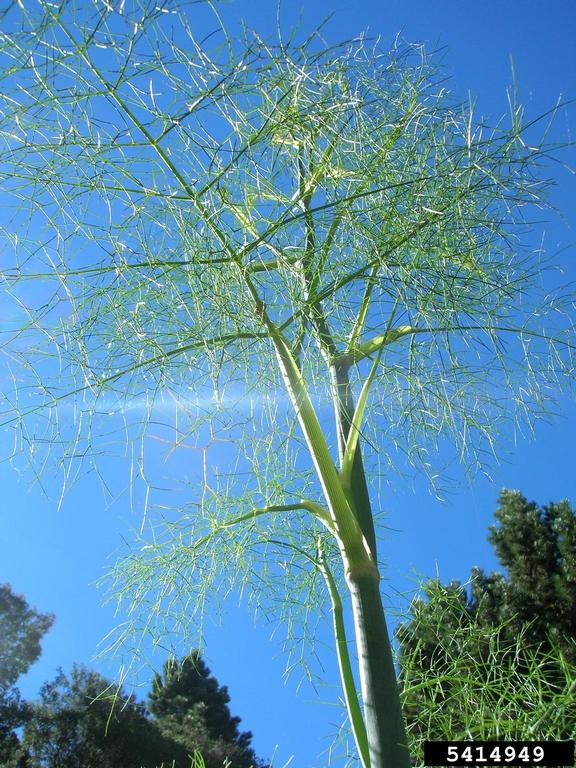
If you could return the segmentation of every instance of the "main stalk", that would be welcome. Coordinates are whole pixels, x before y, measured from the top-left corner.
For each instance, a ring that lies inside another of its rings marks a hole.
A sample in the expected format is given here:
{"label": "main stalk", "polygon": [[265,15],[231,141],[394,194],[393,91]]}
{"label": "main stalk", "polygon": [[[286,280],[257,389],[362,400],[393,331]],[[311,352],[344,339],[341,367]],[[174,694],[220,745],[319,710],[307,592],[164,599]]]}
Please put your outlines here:
{"label": "main stalk", "polygon": [[411,764],[390,640],[380,592],[380,576],[376,566],[368,567],[352,567],[347,574],[347,581],[351,596],[363,703],[370,760],[370,768],[410,768]]}

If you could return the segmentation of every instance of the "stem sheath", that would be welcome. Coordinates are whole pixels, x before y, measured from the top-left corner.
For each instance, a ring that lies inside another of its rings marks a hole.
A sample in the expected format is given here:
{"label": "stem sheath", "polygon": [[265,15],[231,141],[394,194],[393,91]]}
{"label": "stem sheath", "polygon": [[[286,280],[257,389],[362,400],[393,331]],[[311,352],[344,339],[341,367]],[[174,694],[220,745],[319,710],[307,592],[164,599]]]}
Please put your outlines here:
{"label": "stem sheath", "polygon": [[351,569],[346,576],[351,595],[359,665],[361,689],[363,698],[371,768],[410,768],[411,764],[401,707],[391,647],[379,586],[380,576],[375,565]]}

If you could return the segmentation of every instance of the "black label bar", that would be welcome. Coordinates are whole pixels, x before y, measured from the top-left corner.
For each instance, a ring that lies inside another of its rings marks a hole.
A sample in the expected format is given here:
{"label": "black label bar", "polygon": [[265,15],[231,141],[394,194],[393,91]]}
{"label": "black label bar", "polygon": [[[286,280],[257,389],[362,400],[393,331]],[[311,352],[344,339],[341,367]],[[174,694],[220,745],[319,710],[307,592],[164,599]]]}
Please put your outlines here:
{"label": "black label bar", "polygon": [[576,742],[572,741],[456,741],[424,741],[424,761],[426,766],[500,766],[574,766],[575,758],[574,751]]}

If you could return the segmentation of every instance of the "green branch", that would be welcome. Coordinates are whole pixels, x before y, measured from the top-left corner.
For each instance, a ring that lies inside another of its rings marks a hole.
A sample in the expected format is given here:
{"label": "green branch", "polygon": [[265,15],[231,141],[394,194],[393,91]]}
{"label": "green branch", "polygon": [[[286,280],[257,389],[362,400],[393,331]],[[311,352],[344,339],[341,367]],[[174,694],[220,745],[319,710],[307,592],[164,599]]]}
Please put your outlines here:
{"label": "green branch", "polygon": [[333,624],[339,670],[345,698],[345,702],[353,734],[358,750],[364,768],[370,768],[370,762],[368,742],[365,723],[359,702],[348,646],[345,627],[342,601],[335,581],[322,550],[321,541],[318,545],[318,566],[325,579],[332,606]]}
{"label": "green branch", "polygon": [[[343,489],[323,431],[300,370],[293,356],[288,343],[270,318],[261,302],[257,308],[272,340],[283,379],[301,427],[330,511],[331,518],[334,524],[334,531],[344,556],[350,564],[365,562],[370,556],[361,530]],[[250,279],[246,275],[246,282],[254,298],[255,302],[259,302],[258,294]]]}
{"label": "green branch", "polygon": [[571,343],[566,339],[531,330],[523,327],[507,326],[473,325],[458,325],[431,327],[416,327],[407,325],[394,328],[383,334],[374,337],[359,345],[352,351],[339,356],[336,360],[343,366],[350,366],[378,352],[383,348],[406,336],[413,336],[427,333],[431,334],[442,333],[480,331],[491,334],[496,333],[508,333],[518,336],[522,336],[539,339],[547,342],[555,343],[568,349],[576,350],[576,345]]}
{"label": "green branch", "polygon": [[273,512],[293,511],[302,509],[311,512],[314,516],[318,517],[325,526],[333,533],[333,528],[328,511],[317,503],[307,499],[302,499],[298,502],[288,504],[270,505],[260,508],[256,508],[247,513],[226,521],[219,522],[213,530],[193,543],[190,548],[194,550],[198,549],[207,543],[224,530],[244,523],[253,521],[257,518],[267,515]]}
{"label": "green branch", "polygon": [[[361,428],[370,389],[377,372],[385,345],[381,344],[378,349],[377,353],[369,373],[365,380],[355,409],[350,423],[348,429],[345,451],[342,462],[341,473],[342,484],[346,490],[350,490],[354,463],[357,451]],[[390,327],[394,319],[399,302],[398,298],[390,315],[388,322],[388,329],[386,335],[390,334]]]}
{"label": "green branch", "polygon": [[380,335],[374,337],[365,342],[350,348],[350,351],[338,357],[337,359],[339,363],[347,367],[359,362],[375,353],[380,352],[386,346],[406,336],[431,331],[432,329],[415,327],[407,325],[391,329]]}

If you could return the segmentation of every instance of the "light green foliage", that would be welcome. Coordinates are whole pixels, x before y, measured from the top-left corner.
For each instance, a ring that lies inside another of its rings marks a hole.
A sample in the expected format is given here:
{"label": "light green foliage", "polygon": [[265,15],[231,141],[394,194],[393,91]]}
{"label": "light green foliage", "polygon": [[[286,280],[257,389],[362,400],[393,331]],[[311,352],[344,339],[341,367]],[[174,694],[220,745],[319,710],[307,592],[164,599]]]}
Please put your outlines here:
{"label": "light green foliage", "polygon": [[420,754],[423,739],[516,740],[574,739],[576,719],[576,626],[574,620],[576,601],[573,563],[576,555],[576,515],[567,500],[540,508],[517,491],[502,491],[495,516],[498,524],[490,526],[489,538],[506,573],[484,573],[479,567],[472,570],[469,590],[457,581],[444,585],[435,579],[425,583],[425,600],[419,597],[412,602],[409,621],[397,630],[404,709],[416,754]]}
{"label": "light green foliage", "polygon": [[[448,645],[446,652],[427,659],[419,647],[408,648],[401,665],[405,681],[400,694],[406,710],[409,743],[417,766],[423,765],[423,741],[428,740],[501,740],[505,741],[574,739],[576,718],[575,668],[558,645],[541,651],[529,646],[524,631],[511,641],[507,635],[506,627],[490,627],[467,622],[453,633],[453,645]],[[441,606],[446,613],[437,613],[440,623],[450,610],[445,600]],[[435,602],[437,610],[442,604]]]}
{"label": "light green foliage", "polygon": [[[319,35],[267,44],[251,31],[238,43],[221,32],[204,40],[193,24],[194,8],[126,3],[122,12],[81,2],[57,8],[42,1],[30,8],[13,7],[0,41],[3,76],[0,103],[0,173],[12,206],[2,236],[11,264],[2,274],[22,320],[11,341],[17,395],[7,395],[5,422],[19,425],[41,464],[46,450],[57,450],[64,487],[91,466],[103,469],[116,440],[133,446],[132,487],[145,486],[142,548],[112,569],[112,590],[130,610],[115,642],[138,649],[142,631],[159,643],[201,631],[206,599],[243,587],[255,607],[278,605],[299,665],[310,655],[297,652],[296,636],[308,642],[323,605],[325,581],[340,591],[346,574],[359,643],[371,622],[380,647],[359,664],[366,713],[400,712],[380,595],[369,479],[359,445],[367,452],[367,467],[393,476],[402,457],[435,477],[434,454],[448,447],[472,472],[482,465],[503,422],[530,422],[572,370],[572,345],[564,295],[546,292],[541,254],[522,250],[519,238],[547,186],[534,172],[550,148],[526,142],[521,109],[511,100],[511,127],[488,128],[452,100],[422,48],[399,45],[385,56],[363,37],[327,48]],[[185,501],[153,504],[159,482],[147,456],[154,437],[199,457]],[[371,682],[380,650],[387,657],[387,681]],[[350,695],[354,688],[350,662],[339,655],[345,687]],[[220,443],[227,457],[217,470],[211,459]],[[369,700],[377,688],[391,698],[386,705]],[[367,720],[370,750],[379,727]],[[373,750],[371,768],[387,762]],[[363,723],[354,728],[361,753]],[[331,590],[336,618],[339,595]]]}

